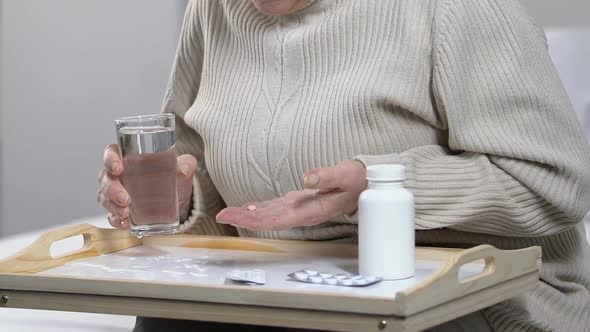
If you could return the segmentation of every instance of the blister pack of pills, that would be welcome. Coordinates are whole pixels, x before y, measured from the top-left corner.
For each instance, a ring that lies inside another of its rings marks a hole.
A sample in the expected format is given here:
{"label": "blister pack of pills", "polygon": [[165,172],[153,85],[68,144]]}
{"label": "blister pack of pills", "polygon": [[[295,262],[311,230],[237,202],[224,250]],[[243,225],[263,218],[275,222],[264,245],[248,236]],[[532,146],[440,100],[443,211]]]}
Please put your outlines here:
{"label": "blister pack of pills", "polygon": [[248,283],[260,285],[264,285],[266,282],[266,274],[263,270],[257,269],[252,270],[234,270],[227,273],[226,277],[231,280],[244,283]]}
{"label": "blister pack of pills", "polygon": [[364,276],[340,273],[341,274],[335,274],[320,272],[313,269],[306,269],[294,272],[288,275],[295,280],[308,283],[329,285],[351,287],[365,287],[380,282],[382,278],[371,276]]}

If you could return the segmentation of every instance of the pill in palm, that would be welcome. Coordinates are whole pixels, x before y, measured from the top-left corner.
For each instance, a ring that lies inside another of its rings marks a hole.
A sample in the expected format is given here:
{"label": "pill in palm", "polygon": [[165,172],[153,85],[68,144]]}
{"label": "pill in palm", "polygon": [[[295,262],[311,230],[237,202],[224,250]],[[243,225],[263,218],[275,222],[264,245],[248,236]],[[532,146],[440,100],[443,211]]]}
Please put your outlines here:
{"label": "pill in palm", "polygon": [[251,204],[247,206],[247,209],[251,211],[255,211],[257,209],[256,205]]}

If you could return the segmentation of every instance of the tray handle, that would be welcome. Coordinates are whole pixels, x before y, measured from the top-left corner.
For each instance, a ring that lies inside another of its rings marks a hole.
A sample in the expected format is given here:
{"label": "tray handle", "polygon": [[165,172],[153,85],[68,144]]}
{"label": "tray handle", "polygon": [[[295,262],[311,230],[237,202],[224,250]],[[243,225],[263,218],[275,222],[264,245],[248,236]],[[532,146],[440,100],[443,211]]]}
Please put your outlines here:
{"label": "tray handle", "polygon": [[[532,273],[539,273],[541,262],[541,248],[537,246],[514,250],[501,250],[489,245],[480,245],[452,254],[444,266],[434,274],[419,284],[397,295],[402,310],[409,315],[418,312],[420,307],[433,301],[443,303],[464,296],[518,277]],[[486,262],[483,271],[464,279],[459,279],[459,270],[465,265],[482,259]]]}
{"label": "tray handle", "polygon": [[[120,250],[136,246],[141,244],[142,241],[131,235],[128,230],[106,229],[100,228],[87,224],[78,224],[49,231],[42,235],[34,242],[14,255],[0,261],[0,273],[34,273],[60,266],[69,261],[81,258],[95,256]],[[77,236],[83,234],[84,243],[81,249],[56,257],[52,257],[50,251],[52,244],[58,241]]]}

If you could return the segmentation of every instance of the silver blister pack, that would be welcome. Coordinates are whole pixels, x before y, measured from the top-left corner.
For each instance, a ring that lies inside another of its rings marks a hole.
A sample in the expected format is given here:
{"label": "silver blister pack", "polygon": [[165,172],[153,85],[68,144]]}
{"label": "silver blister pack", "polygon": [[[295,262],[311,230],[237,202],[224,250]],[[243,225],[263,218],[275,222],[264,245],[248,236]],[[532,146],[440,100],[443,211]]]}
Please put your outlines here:
{"label": "silver blister pack", "polygon": [[363,276],[343,273],[335,274],[320,272],[313,269],[306,269],[298,271],[289,274],[288,276],[297,281],[315,284],[319,284],[350,287],[363,287],[371,285],[381,281],[382,278],[371,276]]}
{"label": "silver blister pack", "polygon": [[237,282],[257,284],[258,285],[264,285],[266,282],[266,275],[265,271],[258,269],[252,270],[234,270],[227,273],[226,278]]}

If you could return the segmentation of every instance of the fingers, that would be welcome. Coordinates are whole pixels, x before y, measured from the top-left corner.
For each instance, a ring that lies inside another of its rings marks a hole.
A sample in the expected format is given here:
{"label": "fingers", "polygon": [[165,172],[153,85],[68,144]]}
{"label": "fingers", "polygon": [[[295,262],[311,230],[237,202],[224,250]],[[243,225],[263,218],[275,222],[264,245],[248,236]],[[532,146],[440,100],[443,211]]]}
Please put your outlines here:
{"label": "fingers", "polygon": [[331,189],[340,189],[341,191],[358,192],[362,191],[365,187],[365,183],[366,171],[363,164],[357,161],[345,161],[334,166],[314,169],[309,171],[304,174],[304,187],[310,189],[320,189],[325,192],[329,191]]}
{"label": "fingers", "polygon": [[106,147],[103,154],[104,169],[99,172],[98,179],[100,186],[97,195],[97,202],[105,208],[109,213],[107,217],[108,221],[114,228],[125,229],[129,228],[129,218],[130,212],[128,207],[130,200],[128,193],[123,187],[118,178],[122,173],[124,167],[119,152],[119,148],[117,144],[111,144]]}
{"label": "fingers", "polygon": [[97,195],[97,202],[102,206],[111,214],[114,216],[122,217],[120,218],[125,219],[129,218],[130,212],[129,207],[123,207],[117,204],[111,200],[107,199],[102,192],[99,191]]}
{"label": "fingers", "polygon": [[124,229],[129,228],[129,223],[130,211],[128,207],[123,207],[119,205],[111,200],[107,198],[103,192],[99,190],[97,194],[97,202],[105,208],[109,213],[107,217],[111,225],[116,228]]}
{"label": "fingers", "polygon": [[118,216],[114,216],[110,213],[107,217],[108,220],[111,225],[112,226],[119,229],[126,229],[130,228],[129,219],[122,219],[122,218]]}
{"label": "fingers", "polygon": [[228,224],[255,231],[272,230],[284,230],[296,227],[316,225],[356,209],[358,195],[350,192],[335,191],[327,193],[322,193],[316,189],[288,192],[284,197],[268,201],[247,203],[239,207],[229,207],[222,210],[216,217],[219,223]]}
{"label": "fingers", "polygon": [[185,154],[177,157],[178,172],[177,183],[178,196],[179,204],[182,213],[188,209],[190,203],[193,190],[193,178],[197,171],[197,161],[194,156]]}
{"label": "fingers", "polygon": [[187,179],[192,181],[192,177],[196,174],[197,168],[197,161],[195,157],[189,154],[185,154],[178,157],[177,156],[178,175],[183,179]]}
{"label": "fingers", "polygon": [[285,223],[289,221],[277,214],[267,211],[250,211],[243,208],[233,207],[229,207],[222,210],[216,217],[218,223],[231,225],[237,227],[248,229],[254,231],[277,230],[283,230],[295,227]]}
{"label": "fingers", "polygon": [[308,220],[308,225],[316,225],[331,220],[344,214],[347,214],[356,211],[358,204],[358,195],[350,192],[335,191],[327,193],[319,193],[316,198],[301,205],[298,212],[304,219]]}
{"label": "fingers", "polygon": [[[295,226],[290,226],[285,223],[292,221],[285,217],[289,215],[290,206],[284,198],[279,198],[268,201],[260,202],[251,202],[241,207],[229,207],[222,210],[216,217],[217,222],[256,231],[269,230],[275,230],[288,229]],[[255,209],[248,209],[248,206],[255,206]]]}
{"label": "fingers", "polygon": [[97,193],[97,202],[106,209],[109,213],[108,219],[110,224],[117,228],[129,228],[129,221],[130,211],[128,206],[130,203],[130,197],[120,182],[118,177],[114,176],[107,171],[103,170],[99,174],[100,188]]}
{"label": "fingers", "polygon": [[[106,172],[106,174],[102,176],[100,186],[99,193],[103,195],[104,199],[111,201],[116,204],[122,207],[127,207],[130,203],[130,199],[129,195],[121,183],[118,177],[116,177]],[[98,199],[100,195],[97,195],[97,199]]]}
{"label": "fingers", "polygon": [[121,175],[124,167],[119,153],[119,146],[116,144],[111,144],[106,147],[104,151],[103,158],[104,166],[107,171],[112,175],[117,176]]}

